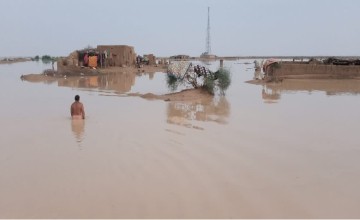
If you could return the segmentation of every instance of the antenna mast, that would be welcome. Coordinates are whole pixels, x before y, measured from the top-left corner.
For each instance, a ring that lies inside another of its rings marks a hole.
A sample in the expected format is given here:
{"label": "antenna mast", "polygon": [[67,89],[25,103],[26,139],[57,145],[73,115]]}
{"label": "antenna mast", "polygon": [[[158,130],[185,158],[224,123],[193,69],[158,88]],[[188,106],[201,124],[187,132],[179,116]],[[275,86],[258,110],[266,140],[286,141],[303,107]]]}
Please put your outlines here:
{"label": "antenna mast", "polygon": [[210,7],[208,7],[208,18],[207,29],[206,44],[206,52],[208,55],[211,54],[211,45],[210,30]]}

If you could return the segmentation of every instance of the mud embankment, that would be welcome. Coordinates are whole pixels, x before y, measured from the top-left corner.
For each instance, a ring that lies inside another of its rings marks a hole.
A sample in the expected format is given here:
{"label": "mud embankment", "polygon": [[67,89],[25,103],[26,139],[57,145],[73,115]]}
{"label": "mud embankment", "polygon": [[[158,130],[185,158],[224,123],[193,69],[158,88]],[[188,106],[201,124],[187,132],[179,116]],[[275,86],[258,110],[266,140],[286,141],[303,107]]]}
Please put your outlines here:
{"label": "mud embankment", "polygon": [[23,62],[31,61],[31,59],[29,58],[5,58],[0,60],[0,64],[10,64],[14,63]]}
{"label": "mud embankment", "polygon": [[149,100],[153,100],[174,101],[180,101],[178,102],[188,101],[209,100],[209,101],[213,99],[213,95],[202,89],[187,89],[179,92],[166,94],[162,95],[158,95],[151,93],[142,94],[136,93],[129,93],[128,96],[134,96],[143,98]]}

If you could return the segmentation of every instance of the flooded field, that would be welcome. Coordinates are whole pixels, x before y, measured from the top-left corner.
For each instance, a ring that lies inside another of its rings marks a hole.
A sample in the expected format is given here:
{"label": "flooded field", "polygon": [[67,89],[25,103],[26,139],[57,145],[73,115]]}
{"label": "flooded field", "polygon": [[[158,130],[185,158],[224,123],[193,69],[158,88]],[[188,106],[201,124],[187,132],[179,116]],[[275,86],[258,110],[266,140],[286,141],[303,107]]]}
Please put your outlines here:
{"label": "flooded field", "polygon": [[[360,218],[360,175],[360,146],[359,142],[360,120],[360,80],[285,81],[281,84],[264,86],[244,83],[254,77],[253,60],[224,61],[225,66],[232,71],[232,83],[224,97],[189,102],[167,102],[160,100],[148,100],[126,94],[141,93],[168,94],[164,73],[142,74],[135,75],[127,73],[77,78],[52,79],[45,81],[30,82],[19,79],[22,74],[37,73],[52,66],[36,62],[29,62],[0,65],[1,104],[0,113],[1,128],[0,139],[0,218]],[[70,106],[76,94],[80,95],[88,118],[82,122],[70,120]],[[220,63],[215,62],[207,66],[215,71]]]}

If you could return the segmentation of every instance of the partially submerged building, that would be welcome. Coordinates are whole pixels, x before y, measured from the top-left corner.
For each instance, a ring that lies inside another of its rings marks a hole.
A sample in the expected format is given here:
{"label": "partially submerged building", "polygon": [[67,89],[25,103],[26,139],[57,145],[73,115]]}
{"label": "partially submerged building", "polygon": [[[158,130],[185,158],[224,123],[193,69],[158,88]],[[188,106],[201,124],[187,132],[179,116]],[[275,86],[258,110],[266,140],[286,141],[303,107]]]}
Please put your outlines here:
{"label": "partially submerged building", "polygon": [[96,68],[104,68],[116,66],[119,67],[135,66],[136,62],[136,54],[134,50],[134,47],[125,45],[100,45],[95,48],[88,48],[72,52],[69,56],[58,60],[58,64],[57,66],[59,74],[73,74],[75,75],[80,72],[84,74],[91,74],[97,73]]}

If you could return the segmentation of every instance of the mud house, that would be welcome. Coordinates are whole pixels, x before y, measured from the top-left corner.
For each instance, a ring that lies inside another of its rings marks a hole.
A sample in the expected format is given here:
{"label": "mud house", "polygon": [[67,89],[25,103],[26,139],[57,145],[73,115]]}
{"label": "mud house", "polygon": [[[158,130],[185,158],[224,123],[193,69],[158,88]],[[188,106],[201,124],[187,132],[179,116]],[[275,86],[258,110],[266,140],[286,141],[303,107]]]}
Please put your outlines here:
{"label": "mud house", "polygon": [[144,55],[144,59],[145,57],[148,62],[148,65],[155,65],[156,63],[156,57],[152,54],[146,54],[148,55]]}
{"label": "mud house", "polygon": [[136,56],[134,49],[134,47],[125,45],[98,45],[97,47],[97,51],[101,53],[107,53],[108,62],[109,66],[135,66]]}
{"label": "mud house", "polygon": [[[96,71],[97,68],[105,68],[113,66],[123,67],[128,66],[135,66],[136,54],[134,50],[134,47],[125,45],[100,45],[95,48],[89,48],[78,50],[73,52],[68,56],[59,60],[57,64],[59,74],[75,74],[79,72],[86,74],[97,72]],[[82,67],[91,67],[87,69]]]}

